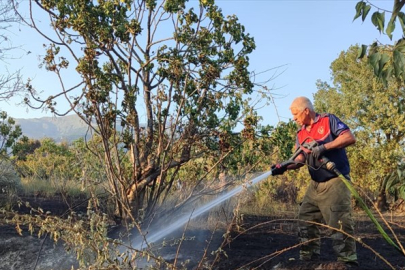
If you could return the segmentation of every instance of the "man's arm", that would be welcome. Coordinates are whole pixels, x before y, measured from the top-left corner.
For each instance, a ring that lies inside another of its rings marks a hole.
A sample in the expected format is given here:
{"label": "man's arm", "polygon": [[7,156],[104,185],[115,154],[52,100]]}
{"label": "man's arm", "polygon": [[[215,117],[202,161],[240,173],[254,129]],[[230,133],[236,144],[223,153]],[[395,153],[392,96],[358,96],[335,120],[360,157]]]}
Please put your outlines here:
{"label": "man's arm", "polygon": [[326,150],[336,149],[340,148],[344,148],[355,143],[356,141],[355,137],[354,136],[350,130],[349,130],[342,132],[336,139],[330,142],[324,144]]}
{"label": "man's arm", "polygon": [[[356,141],[355,137],[354,136],[350,130],[349,130],[342,132],[336,139],[330,142],[324,144],[326,150],[336,149],[340,148],[344,148],[355,143]],[[297,169],[305,165],[305,158],[304,154],[300,154],[293,160],[297,163],[287,166],[287,169],[290,170]]]}
{"label": "man's arm", "polygon": [[301,154],[297,156],[294,160],[295,164],[288,165],[287,168],[289,170],[294,170],[299,168],[305,165],[305,158],[304,154]]}
{"label": "man's arm", "polygon": [[303,154],[299,154],[294,160],[295,164],[283,165],[283,163],[288,163],[291,161],[289,160],[282,163],[275,164],[271,166],[271,170],[273,175],[280,175],[284,173],[285,171],[290,170],[294,170],[304,166],[305,162],[305,157]]}

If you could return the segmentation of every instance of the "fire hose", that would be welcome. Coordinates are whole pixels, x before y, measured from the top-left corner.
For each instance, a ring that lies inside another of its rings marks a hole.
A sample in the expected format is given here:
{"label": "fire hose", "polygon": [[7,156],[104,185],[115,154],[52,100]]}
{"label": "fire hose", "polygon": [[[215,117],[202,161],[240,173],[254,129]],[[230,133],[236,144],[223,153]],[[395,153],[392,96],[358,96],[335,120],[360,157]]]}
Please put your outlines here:
{"label": "fire hose", "polygon": [[[384,230],[382,226],[374,216],[364,201],[360,196],[357,191],[354,187],[349,177],[344,175],[336,168],[335,163],[330,160],[325,156],[321,156],[319,159],[322,168],[322,166],[328,170],[333,172],[342,180],[356,200],[357,200],[361,207],[366,213],[384,239],[398,251],[403,255],[405,255],[405,252],[401,244],[399,242],[400,247],[394,242]],[[288,167],[286,166],[298,163],[294,161],[299,155],[304,153],[304,149],[311,150],[319,144],[314,140],[306,143],[307,138],[297,149],[294,153],[288,160],[283,162],[279,164],[279,167]]]}

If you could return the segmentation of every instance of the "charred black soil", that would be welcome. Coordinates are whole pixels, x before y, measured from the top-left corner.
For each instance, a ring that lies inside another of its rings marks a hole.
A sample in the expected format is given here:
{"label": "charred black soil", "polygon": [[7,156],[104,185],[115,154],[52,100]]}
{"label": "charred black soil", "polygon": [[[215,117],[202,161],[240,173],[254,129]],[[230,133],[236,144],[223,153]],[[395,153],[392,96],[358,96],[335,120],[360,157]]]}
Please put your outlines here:
{"label": "charred black soil", "polygon": [[[295,217],[255,216],[244,215],[237,225],[232,226],[227,239],[224,229],[213,231],[204,227],[203,217],[199,222],[200,227],[190,226],[185,234],[181,229],[174,235],[171,242],[159,251],[161,256],[181,269],[221,269],[225,270],[236,269],[284,269],[288,270],[319,269],[335,270],[346,269],[345,265],[336,262],[336,257],[332,249],[331,240],[325,230],[322,245],[321,257],[317,261],[305,262],[298,261],[298,253],[299,249]],[[51,270],[71,269],[71,265],[78,267],[74,255],[64,252],[63,243],[55,244],[52,240],[42,236],[41,239],[24,231],[23,236],[18,235],[14,227],[9,225],[1,225],[0,230],[0,270],[20,269]],[[360,266],[350,269],[376,270],[393,269],[405,270],[405,256],[392,246],[381,236],[376,228],[360,210],[355,216],[358,257]],[[87,205],[85,200],[76,199],[69,202],[56,198],[48,199],[26,198],[34,208],[39,207],[61,217],[70,209],[85,212]],[[401,243],[405,244],[405,216],[386,214],[386,218]],[[18,211],[27,213],[28,208],[22,207]],[[182,241],[175,241],[182,237]],[[390,231],[384,226],[385,231]],[[388,234],[393,237],[392,233]]]}

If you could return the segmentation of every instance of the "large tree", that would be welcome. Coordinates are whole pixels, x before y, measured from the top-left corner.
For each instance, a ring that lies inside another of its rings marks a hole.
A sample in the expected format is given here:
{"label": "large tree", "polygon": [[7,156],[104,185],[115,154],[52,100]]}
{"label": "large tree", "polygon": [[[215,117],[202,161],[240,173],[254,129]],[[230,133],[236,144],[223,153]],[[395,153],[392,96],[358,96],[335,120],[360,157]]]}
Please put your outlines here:
{"label": "large tree", "polygon": [[[6,101],[22,89],[22,82],[21,75],[19,70],[15,71],[10,71],[6,69],[7,65],[7,61],[15,57],[12,53],[18,48],[11,42],[10,36],[8,34],[13,24],[19,22],[19,19],[14,12],[13,7],[11,0],[4,0],[0,2],[0,61],[2,64],[4,69],[0,75],[0,101]],[[16,6],[19,1],[16,1]]]}
{"label": "large tree", "polygon": [[[21,76],[19,71],[10,72],[6,69],[0,73],[0,159],[8,158],[8,152],[10,148],[21,135],[21,131],[20,127],[15,125],[15,121],[7,115],[7,113],[1,110],[1,102],[5,102],[19,91],[22,89]],[[13,11],[13,6],[11,1],[0,1],[0,61],[3,65],[3,68],[7,66],[5,63],[12,58],[11,52],[17,48],[12,44],[8,35],[7,34],[12,26],[13,23],[17,23],[19,19]]]}
{"label": "large tree", "polygon": [[405,86],[403,82],[392,78],[383,83],[374,74],[373,68],[368,64],[366,59],[357,60],[358,46],[352,46],[347,51],[342,53],[331,65],[334,88],[323,82],[318,82],[318,91],[315,95],[315,105],[318,110],[332,112],[344,119],[354,131],[358,141],[355,146],[349,148],[352,167],[352,174],[358,183],[374,191],[380,191],[380,198],[384,205],[386,188],[384,178],[394,170],[396,170],[404,154],[405,126],[399,123],[405,123]]}
{"label": "large tree", "polygon": [[[60,79],[62,90],[47,97],[39,97],[34,86],[29,87],[34,99],[55,113],[61,115],[74,111],[102,138],[103,158],[109,181],[110,192],[116,203],[117,215],[123,217],[142,209],[147,210],[155,204],[164,192],[171,188],[177,172],[185,163],[204,154],[217,140],[218,134],[230,132],[251,108],[248,97],[252,93],[254,86],[248,70],[249,55],[255,47],[253,38],[247,34],[235,15],[225,17],[213,0],[188,1],[184,0],[120,0],[29,0],[33,20],[28,23],[49,40],[43,65]],[[45,18],[40,12],[45,10],[54,33],[50,34],[47,29],[40,29],[34,18]],[[78,76],[66,77],[62,74],[64,69],[75,68]],[[61,111],[58,101],[62,98],[70,105],[67,111]],[[35,106],[34,100],[27,100],[28,104]]]}

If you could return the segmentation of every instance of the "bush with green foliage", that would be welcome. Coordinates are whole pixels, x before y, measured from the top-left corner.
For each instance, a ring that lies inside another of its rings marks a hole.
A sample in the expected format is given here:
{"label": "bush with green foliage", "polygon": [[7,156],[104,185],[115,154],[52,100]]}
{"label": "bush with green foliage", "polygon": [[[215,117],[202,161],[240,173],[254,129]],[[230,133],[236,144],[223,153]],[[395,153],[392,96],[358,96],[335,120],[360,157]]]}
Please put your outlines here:
{"label": "bush with green foliage", "polygon": [[20,190],[21,188],[21,181],[19,177],[15,171],[11,163],[11,162],[4,160],[0,160],[0,193],[3,193],[14,194]]}

